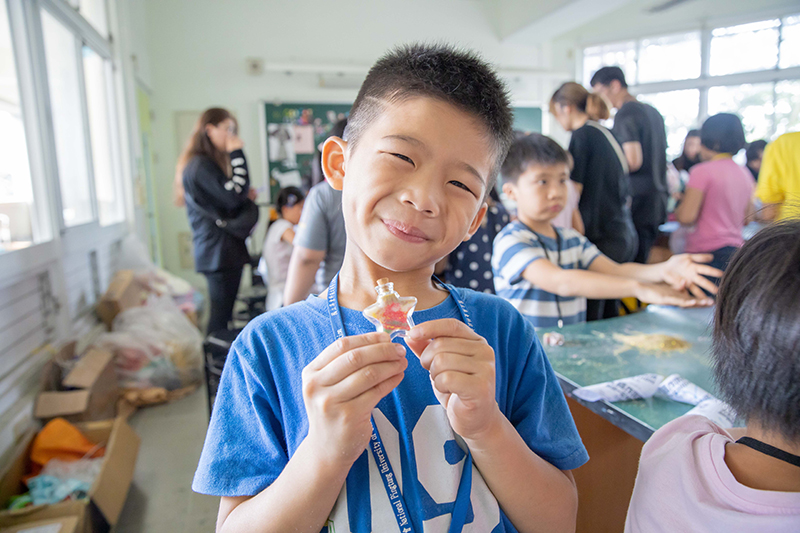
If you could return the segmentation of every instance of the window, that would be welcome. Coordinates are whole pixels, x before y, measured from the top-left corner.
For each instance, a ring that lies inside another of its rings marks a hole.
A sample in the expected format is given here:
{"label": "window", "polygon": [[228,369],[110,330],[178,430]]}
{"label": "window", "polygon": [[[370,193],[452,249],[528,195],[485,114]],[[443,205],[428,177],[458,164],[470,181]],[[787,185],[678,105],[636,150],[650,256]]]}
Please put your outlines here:
{"label": "window", "polygon": [[106,0],[68,0],[68,2],[73,8],[77,9],[82,16],[104,37],[108,37],[108,24],[106,6]]}
{"label": "window", "polygon": [[6,2],[0,2],[0,253],[28,246],[34,241],[33,220],[33,193],[25,130],[21,106],[16,66],[11,37]]}
{"label": "window", "polygon": [[780,52],[780,68],[787,68],[800,66],[800,14],[795,16],[785,17],[782,22]]}
{"label": "window", "polygon": [[745,137],[749,142],[760,139],[769,139],[773,134],[774,98],[773,92],[774,84],[770,83],[763,84],[748,84],[732,86],[711,87],[708,92],[708,112],[709,116],[724,112],[733,113],[741,118],[745,133]]}
{"label": "window", "polygon": [[41,11],[51,108],[52,124],[54,133],[62,206],[63,221],[66,228],[92,221],[94,217],[91,185],[87,161],[86,139],[83,116],[78,41],[74,35],[45,10]]}
{"label": "window", "polygon": [[775,19],[725,28],[717,28],[712,31],[710,63],[710,72],[712,76],[769,69],[775,67],[778,62],[780,20]]}
{"label": "window", "polygon": [[800,80],[786,81],[776,82],[775,93],[775,113],[774,117],[775,125],[775,129],[774,133],[776,136],[791,131],[796,131],[800,130]]}
{"label": "window", "polygon": [[604,66],[620,66],[626,75],[626,81],[630,84],[635,83],[636,77],[636,42],[630,41],[631,42],[616,43],[588,48],[584,52],[584,80],[587,85],[590,82],[592,75],[600,68]]}
{"label": "window", "polygon": [[669,161],[676,158],[682,153],[684,140],[689,130],[698,127],[697,122],[699,113],[700,91],[695,89],[643,94],[639,96],[639,100],[648,103],[657,109],[664,117],[668,148],[667,153]]}
{"label": "window", "polygon": [[701,41],[699,32],[643,39],[639,46],[638,71],[638,83],[681,80],[699,77],[701,72]]}
{"label": "window", "polygon": [[117,129],[113,119],[115,115],[113,103],[112,75],[110,62],[104,59],[88,47],[83,46],[83,62],[91,144],[93,171],[100,225],[107,225],[124,219],[124,211],[121,204],[120,183],[120,170],[116,164],[119,159],[116,152],[118,140],[116,136]]}
{"label": "window", "polygon": [[632,93],[657,108],[665,118],[670,156],[677,156],[687,129],[701,126],[704,117],[723,112],[731,112],[741,117],[748,142],[762,138],[770,141],[784,132],[800,130],[800,12],[777,18],[693,32],[640,39],[629,42],[594,46],[584,49],[584,83],[588,82],[595,71],[604,65],[619,65],[624,70]]}

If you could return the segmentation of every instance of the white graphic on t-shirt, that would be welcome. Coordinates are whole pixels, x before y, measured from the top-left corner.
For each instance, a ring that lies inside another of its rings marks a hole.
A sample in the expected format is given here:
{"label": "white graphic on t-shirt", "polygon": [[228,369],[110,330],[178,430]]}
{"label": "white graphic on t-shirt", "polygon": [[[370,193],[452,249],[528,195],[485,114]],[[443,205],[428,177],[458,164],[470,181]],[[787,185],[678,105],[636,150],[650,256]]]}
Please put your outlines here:
{"label": "white graphic on t-shirt", "polygon": [[[450,503],[455,500],[464,462],[464,457],[455,464],[450,464],[445,457],[445,445],[450,441],[456,441],[461,448],[465,450],[465,446],[450,428],[445,409],[440,405],[428,405],[413,428],[412,436],[417,465],[418,481],[436,503],[443,504]],[[477,469],[473,465],[471,499],[474,520],[464,526],[464,533],[487,533],[500,524],[500,513],[498,503]],[[369,484],[372,521],[372,532],[397,533],[399,529],[393,512],[386,494],[384,485],[373,456],[368,452],[369,470]],[[398,432],[387,418],[376,408],[373,416],[385,448],[386,453],[396,475],[402,493],[403,484]],[[337,533],[350,531],[345,483],[330,516]],[[423,522],[423,533],[447,533],[452,515],[446,513]]]}

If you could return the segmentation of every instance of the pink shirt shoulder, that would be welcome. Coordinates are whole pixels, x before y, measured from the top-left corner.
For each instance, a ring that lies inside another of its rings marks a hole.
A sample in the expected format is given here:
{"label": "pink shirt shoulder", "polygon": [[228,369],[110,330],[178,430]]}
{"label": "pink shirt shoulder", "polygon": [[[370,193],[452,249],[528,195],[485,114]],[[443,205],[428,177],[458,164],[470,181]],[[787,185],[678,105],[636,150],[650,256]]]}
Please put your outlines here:
{"label": "pink shirt shoulder", "polygon": [[703,199],[697,219],[687,235],[685,251],[690,253],[709,252],[728,246],[741,246],[743,242],[742,231],[748,206],[753,196],[755,184],[750,173],[729,158],[704,162],[691,168],[687,188],[692,188],[703,192]]}
{"label": "pink shirt shoulder", "polygon": [[727,432],[704,417],[692,415],[680,417],[656,431],[643,448],[636,482],[625,526],[625,533],[651,533],[685,531],[713,531],[774,533],[800,530],[800,493],[791,493],[756,490],[741,484],[736,480],[724,461],[725,445],[733,440]]}
{"label": "pink shirt shoulder", "polygon": [[554,226],[564,228],[572,228],[572,214],[578,208],[580,197],[575,187],[575,183],[571,180],[567,180],[567,197],[564,209],[551,221]]}

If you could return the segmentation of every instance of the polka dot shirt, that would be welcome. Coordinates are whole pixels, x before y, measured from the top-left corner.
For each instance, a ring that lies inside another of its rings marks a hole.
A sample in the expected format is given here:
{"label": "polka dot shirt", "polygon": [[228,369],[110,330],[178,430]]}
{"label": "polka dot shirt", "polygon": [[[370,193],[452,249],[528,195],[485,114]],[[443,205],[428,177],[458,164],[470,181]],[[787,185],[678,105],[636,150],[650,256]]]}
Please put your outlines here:
{"label": "polka dot shirt", "polygon": [[468,288],[481,292],[494,294],[493,277],[491,263],[492,249],[494,238],[510,221],[509,214],[499,202],[487,210],[485,221],[469,241],[461,243],[455,251],[450,254],[445,275],[446,282],[457,287]]}

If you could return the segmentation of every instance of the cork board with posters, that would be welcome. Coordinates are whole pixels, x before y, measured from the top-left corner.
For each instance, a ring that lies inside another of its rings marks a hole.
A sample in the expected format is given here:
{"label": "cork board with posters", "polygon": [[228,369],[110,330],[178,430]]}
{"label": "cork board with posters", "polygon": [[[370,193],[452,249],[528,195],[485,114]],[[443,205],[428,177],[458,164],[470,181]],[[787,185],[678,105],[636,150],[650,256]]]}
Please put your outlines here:
{"label": "cork board with posters", "polygon": [[348,115],[351,107],[351,103],[286,103],[278,104],[265,102],[263,106],[262,121],[262,140],[265,151],[264,166],[269,179],[270,199],[275,199],[281,187],[296,186],[308,191],[312,180],[312,164],[316,156],[317,147],[327,138],[334,124]]}

